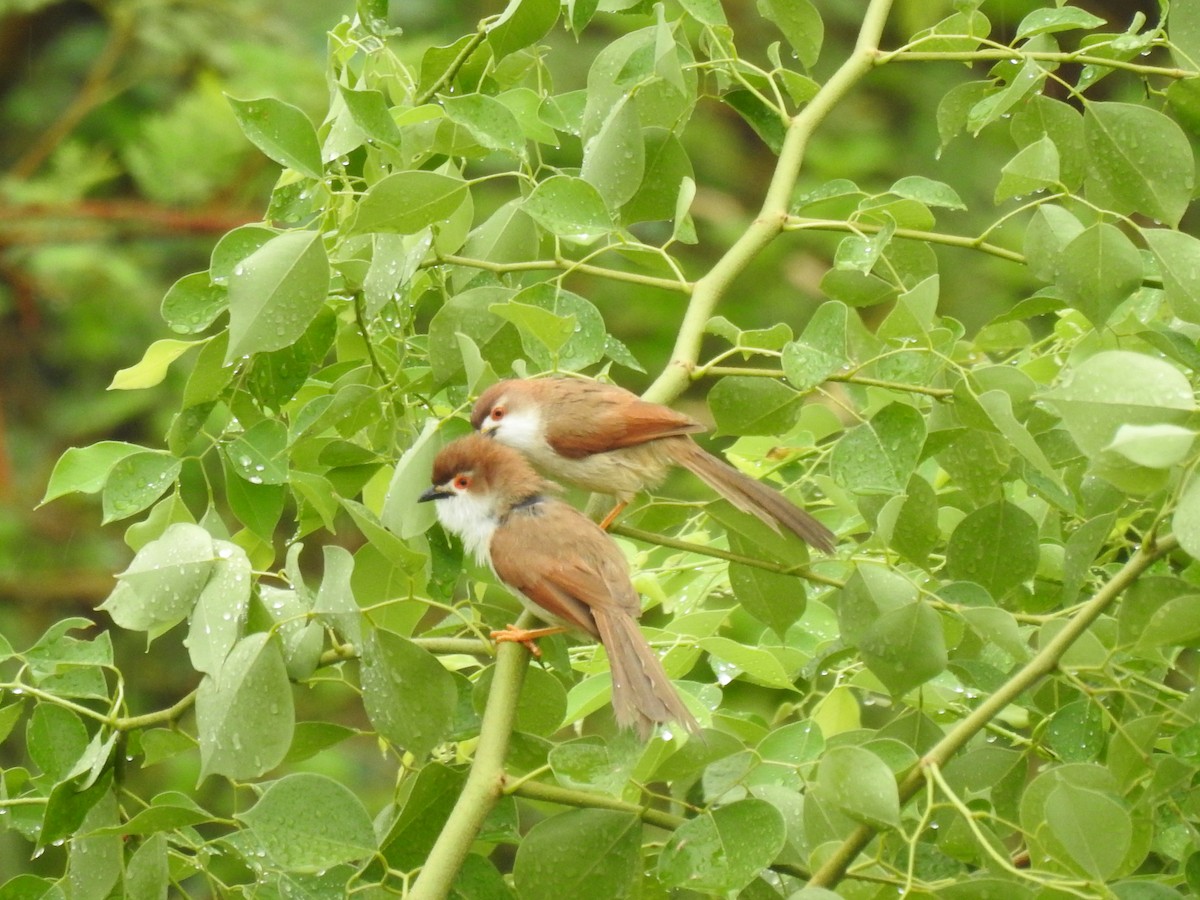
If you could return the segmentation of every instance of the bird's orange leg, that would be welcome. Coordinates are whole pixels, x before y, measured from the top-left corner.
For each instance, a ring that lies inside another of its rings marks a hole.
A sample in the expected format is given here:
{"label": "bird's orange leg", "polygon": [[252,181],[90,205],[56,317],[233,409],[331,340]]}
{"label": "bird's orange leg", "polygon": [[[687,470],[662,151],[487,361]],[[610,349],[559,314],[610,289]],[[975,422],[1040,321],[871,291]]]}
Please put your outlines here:
{"label": "bird's orange leg", "polygon": [[534,641],[539,638],[566,632],[567,628],[563,626],[554,626],[535,629],[521,629],[512,624],[508,624],[503,629],[490,632],[490,636],[496,643],[510,642],[523,644],[534,657],[540,658],[541,652]]}
{"label": "bird's orange leg", "polygon": [[618,516],[624,509],[628,505],[628,501],[619,501],[598,525],[602,530],[607,531]]}

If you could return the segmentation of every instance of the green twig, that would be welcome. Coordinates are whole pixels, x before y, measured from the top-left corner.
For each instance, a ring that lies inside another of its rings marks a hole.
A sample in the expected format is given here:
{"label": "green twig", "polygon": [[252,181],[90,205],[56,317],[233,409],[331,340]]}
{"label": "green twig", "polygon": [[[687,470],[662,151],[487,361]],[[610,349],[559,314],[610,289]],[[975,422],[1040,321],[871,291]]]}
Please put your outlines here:
{"label": "green twig", "polygon": [[[898,788],[901,803],[907,803],[925,783],[928,766],[943,766],[972,738],[987,727],[990,721],[1058,666],[1064,654],[1087,630],[1105,610],[1155,562],[1178,547],[1178,541],[1172,536],[1166,536],[1153,543],[1143,544],[1116,574],[1098,590],[1043,648],[1006,682],[963,719],[901,777]],[[859,825],[811,878],[809,886],[831,888],[839,882],[852,862],[875,836],[877,830],[867,825]]]}
{"label": "green twig", "polygon": [[445,253],[431,262],[424,263],[422,267],[443,264],[456,265],[483,270],[499,274],[528,271],[563,270],[569,273],[581,273],[618,281],[634,283],[649,287],[688,294],[693,286],[686,281],[639,274],[565,259],[543,260],[531,260],[512,262],[495,262],[488,260]]}
{"label": "green twig", "polygon": [[638,816],[648,824],[668,830],[675,830],[687,820],[683,817],[632,803],[608,795],[587,791],[575,790],[535,781],[517,783],[504,792],[525,798],[581,808],[596,808],[628,812]]}
{"label": "green twig", "polygon": [[[938,399],[947,399],[954,395],[953,389],[941,388],[883,380],[850,373],[836,373],[827,377],[826,381],[877,387],[904,392],[920,394]],[[776,378],[785,378],[782,370],[759,367],[708,366],[694,370],[691,376],[693,380],[705,377],[721,377],[730,376]]]}
{"label": "green twig", "polygon": [[877,63],[881,36],[892,0],[870,0],[854,50],[805,107],[790,121],[772,177],[757,217],[705,275],[695,282],[691,300],[682,320],[670,362],[643,395],[653,402],[670,403],[689,386],[691,372],[698,360],[705,327],[717,304],[737,277],[782,230],[788,218],[788,210],[810,137],[819,125],[849,92]]}
{"label": "green twig", "polygon": [[[464,787],[425,862],[409,895],[410,900],[441,900],[447,896],[487,816],[503,795],[505,773],[503,767],[515,719],[516,707],[530,653],[520,643],[503,643],[497,654],[497,661],[473,761]],[[524,612],[517,624],[518,628],[528,627],[534,617]]]}
{"label": "green twig", "polygon": [[419,106],[429,102],[447,83],[455,77],[465,63],[486,37],[486,30],[481,23],[479,28],[447,68],[434,82],[431,86],[414,98],[413,105]]}
{"label": "green twig", "polygon": [[1016,49],[993,48],[970,51],[915,51],[903,50],[880,53],[876,62],[880,65],[893,62],[945,61],[966,62],[1005,60],[1030,60],[1095,66],[1129,71],[1145,76],[1156,75],[1178,80],[1200,77],[1200,72],[1172,67],[1149,66],[1138,63],[1073,52],[1027,51]]}
{"label": "green twig", "polygon": [[[906,228],[895,228],[892,233],[893,238],[903,238],[967,249],[977,250],[1025,266],[1026,260],[1023,254],[989,242],[980,237],[971,237]],[[880,232],[884,226],[871,223],[826,219],[811,219],[790,215],[784,226],[784,231],[815,230],[854,233],[872,234]]]}
{"label": "green twig", "polygon": [[806,565],[789,566],[740,554],[722,549],[689,542],[620,524],[610,525],[609,532],[652,544],[724,560],[780,574],[795,576],[814,583],[839,588],[844,586],[844,581],[814,572]]}

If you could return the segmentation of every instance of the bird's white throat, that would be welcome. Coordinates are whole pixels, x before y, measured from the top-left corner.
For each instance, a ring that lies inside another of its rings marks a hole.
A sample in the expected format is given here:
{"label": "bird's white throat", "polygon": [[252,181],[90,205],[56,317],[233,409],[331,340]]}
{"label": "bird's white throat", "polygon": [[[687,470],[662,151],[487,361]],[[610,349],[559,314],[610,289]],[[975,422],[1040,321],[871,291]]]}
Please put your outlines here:
{"label": "bird's white throat", "polygon": [[490,564],[490,542],[499,522],[490,502],[483,498],[469,493],[463,493],[437,501],[436,508],[438,517],[444,527],[461,538],[467,552],[472,554],[480,564]]}

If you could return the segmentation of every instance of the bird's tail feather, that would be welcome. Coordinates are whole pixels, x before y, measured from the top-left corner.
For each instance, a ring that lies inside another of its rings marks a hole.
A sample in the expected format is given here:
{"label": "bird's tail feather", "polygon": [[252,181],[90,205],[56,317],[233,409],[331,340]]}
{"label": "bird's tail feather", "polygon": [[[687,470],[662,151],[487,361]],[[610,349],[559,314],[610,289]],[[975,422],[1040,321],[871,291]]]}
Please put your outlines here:
{"label": "bird's tail feather", "polygon": [[699,725],[683,703],[675,687],[665,672],[657,655],[647,642],[634,619],[625,612],[593,609],[593,614],[610,662],[613,685],[613,705],[618,726],[635,728],[644,741],[650,736],[656,724],[674,722],[691,732],[699,731]]}
{"label": "bird's tail feather", "polygon": [[705,451],[688,437],[672,441],[672,455],[677,463],[689,469],[738,509],[754,515],[778,532],[781,525],[814,547],[826,553],[832,552],[836,537],[825,525],[772,488],[740,472],[728,464]]}

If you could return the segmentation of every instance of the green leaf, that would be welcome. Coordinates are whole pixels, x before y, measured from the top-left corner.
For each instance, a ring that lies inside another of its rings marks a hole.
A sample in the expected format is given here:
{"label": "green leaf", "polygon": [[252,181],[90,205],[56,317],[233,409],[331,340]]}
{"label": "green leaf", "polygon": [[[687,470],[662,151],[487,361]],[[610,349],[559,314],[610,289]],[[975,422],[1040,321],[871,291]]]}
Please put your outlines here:
{"label": "green leaf", "polygon": [[400,635],[375,628],[366,637],[362,655],[361,680],[364,706],[372,724],[384,738],[394,742],[418,758],[426,756],[448,733],[457,701],[453,677],[431,654]]}
{"label": "green leaf", "polygon": [[1162,424],[1185,425],[1196,407],[1190,383],[1178,369],[1161,359],[1144,354],[1120,350],[1100,352],[1065,370],[1059,385],[1041,395],[1041,399],[1050,401],[1062,417],[1063,423],[1080,449],[1090,457],[1108,459],[1115,454],[1105,452],[1122,426],[1134,425],[1145,426]]}
{"label": "green leaf", "polygon": [[1075,216],[1063,208],[1050,203],[1039,206],[1026,230],[1023,249],[1030,272],[1043,281],[1050,282],[1055,279],[1063,249],[1083,231],[1084,227]]}
{"label": "green leaf", "polygon": [[517,324],[522,338],[522,344],[529,358],[541,368],[577,371],[598,362],[604,354],[608,345],[604,320],[594,305],[580,295],[562,289],[555,283],[544,282],[532,285],[516,294],[511,300],[520,307],[509,308],[509,316],[494,305],[490,310]]}
{"label": "green leaf", "polygon": [[378,232],[414,234],[431,225],[445,220],[461,206],[468,193],[468,185],[460,178],[429,171],[400,171],[387,176],[373,184],[359,202],[349,234],[358,234]]}
{"label": "green leaf", "polygon": [[892,494],[904,491],[919,459],[926,438],[924,418],[913,407],[897,402],[884,407],[868,421],[848,431],[834,447],[830,462],[830,472],[837,481],[858,494]]}
{"label": "green leaf", "polygon": [[1085,875],[1103,881],[1120,871],[1132,844],[1133,824],[1129,814],[1117,799],[1105,793],[1063,782],[1052,790],[1045,803],[1046,824],[1052,836],[1066,850],[1068,857],[1062,860]]}
{"label": "green leaf", "polygon": [[951,535],[947,550],[947,572],[955,579],[974,582],[982,586],[995,598],[999,598],[1036,573],[1039,556],[1037,524],[1029,514],[1019,507],[1006,501],[999,501],[974,511],[960,521]]}
{"label": "green leaf", "polygon": [[1055,275],[1056,281],[1067,297],[1098,327],[1104,326],[1116,308],[1140,287],[1144,275],[1141,255],[1130,239],[1116,226],[1106,223],[1098,223],[1087,228],[1063,247]]}
{"label": "green leaf", "polygon": [[817,772],[816,787],[822,797],[828,799],[843,813],[858,822],[875,828],[891,829],[900,827],[899,800],[895,777],[888,767],[878,756],[863,748],[855,746],[837,746],[830,749],[820,761]]}
{"label": "green leaf", "polygon": [[642,183],[645,165],[645,149],[638,112],[632,96],[622,94],[608,112],[597,132],[584,145],[580,178],[594,186],[611,210],[617,209],[634,197]]}
{"label": "green leaf", "polygon": [[889,192],[903,198],[913,200],[927,206],[958,210],[968,209],[958,194],[950,185],[923,176],[911,175],[900,178],[889,188]]}
{"label": "green leaf", "polygon": [[1055,187],[1060,182],[1060,155],[1056,144],[1047,136],[1021,149],[1001,170],[1001,177],[993,198],[996,203]]}
{"label": "green leaf", "polygon": [[47,703],[40,703],[35,707],[26,727],[25,739],[30,759],[52,785],[66,779],[88,746],[88,733],[78,715],[70,710]]}
{"label": "green leaf", "polygon": [[252,588],[252,570],[249,558],[241,547],[226,541],[213,541],[213,562],[209,576],[190,611],[188,633],[184,641],[192,666],[198,671],[216,677],[228,655],[242,635]]}
{"label": "green leaf", "polygon": [[731,563],[729,567],[730,584],[736,598],[746,611],[769,627],[782,637],[789,626],[804,614],[806,596],[803,582],[793,577],[738,563]]}
{"label": "green leaf", "polygon": [[553,816],[535,824],[519,845],[513,867],[513,879],[520,896],[532,900],[558,900],[564,896],[583,897],[634,898],[641,878],[641,820],[632,813],[600,809],[578,809]]}
{"label": "green leaf", "polygon": [[830,376],[849,364],[847,329],[849,311],[846,305],[836,301],[830,301],[819,305],[800,338],[784,347],[781,361],[784,373],[796,390],[807,391],[820,385]]}
{"label": "green leaf", "polygon": [[252,808],[236,815],[250,830],[274,863],[290,871],[318,871],[337,864],[362,859],[376,851],[377,844],[370,816],[357,796],[341,783],[323,775],[312,773],[293,773],[271,784]]}
{"label": "green leaf", "polygon": [[180,473],[182,461],[172,455],[155,451],[145,451],[123,457],[111,467],[106,478],[102,498],[105,523],[127,518],[147,508],[156,501],[174,484]]}
{"label": "green leaf", "polygon": [[205,676],[198,690],[195,707],[201,758],[201,779],[214,774],[240,781],[258,777],[281,763],[290,745],[295,721],[292,692],[283,659],[279,638],[266,633],[254,633],[242,639],[229,654],[216,677]]}
{"label": "green leaf", "polygon": [[259,422],[230,442],[224,449],[234,471],[241,477],[253,484],[281,484],[287,481],[288,471],[287,445],[288,439],[286,427],[282,422],[272,419],[266,419]]}
{"label": "green leaf", "polygon": [[780,812],[771,804],[753,797],[734,802],[690,819],[674,831],[659,856],[658,878],[668,886],[718,895],[736,894],[752,882],[766,866],[770,865],[782,849],[786,839],[786,825]]}
{"label": "green leaf", "polygon": [[581,178],[563,175],[555,175],[539,183],[523,204],[526,213],[551,234],[589,242],[610,231],[613,227],[612,218],[600,194],[596,188]]}
{"label": "green leaf", "polygon": [[1097,759],[1103,751],[1106,743],[1104,713],[1096,703],[1086,699],[1082,699],[1063,705],[1053,713],[1046,728],[1045,741],[1061,760],[1069,762],[1083,762]]}
{"label": "green leaf", "polygon": [[149,388],[160,384],[166,376],[170,364],[192,348],[206,341],[183,341],[171,339],[162,339],[154,342],[148,347],[140,361],[133,366],[118,370],[108,387],[109,390],[133,390]]}
{"label": "green leaf", "polygon": [[126,865],[124,885],[126,897],[150,897],[166,895],[170,884],[170,874],[167,836],[161,832],[153,835],[142,843],[133,854]]}
{"label": "green leaf", "polygon": [[1192,478],[1183,492],[1176,507],[1172,520],[1173,532],[1178,539],[1182,548],[1195,559],[1200,559],[1200,478]]}
{"label": "green leaf", "polygon": [[649,127],[643,129],[645,148],[645,163],[643,177],[636,194],[620,208],[622,221],[626,223],[665,220],[674,220],[677,228],[686,217],[691,204],[690,193],[694,191],[694,171],[686,150],[678,138],[666,128]]}
{"label": "green leaf", "polygon": [[1164,114],[1147,106],[1114,102],[1088,103],[1084,116],[1084,131],[1088,152],[1088,197],[1118,212],[1139,212],[1172,227],[1177,225],[1188,205],[1194,188],[1194,163],[1191,147],[1182,129]]}
{"label": "green leaf", "polygon": [[774,379],[734,376],[722,378],[709,393],[708,400],[719,434],[780,434],[790,429],[796,422],[800,414],[803,396],[781,382]]}
{"label": "green leaf", "polygon": [[50,477],[46,491],[39,505],[47,503],[68,493],[96,493],[103,488],[113,467],[122,460],[132,455],[150,451],[138,445],[115,441],[101,441],[86,447],[80,448],[74,447],[67,449],[56,463]]}
{"label": "green leaf", "polygon": [[573,316],[562,316],[540,307],[519,302],[515,298],[504,303],[492,304],[488,311],[514,324],[522,335],[530,335],[543,345],[551,355],[556,355],[572,334],[577,324]]}
{"label": "green leaf", "polygon": [[314,231],[297,231],[276,236],[238,264],[232,272],[229,289],[230,301],[229,345],[226,355],[227,364],[249,354],[280,349],[296,342],[304,333],[323,305],[328,295],[331,275],[329,262],[321,235]]}
{"label": "green leaf", "polygon": [[559,0],[511,0],[502,14],[488,29],[487,40],[497,61],[536,42],[546,35],[557,21],[560,5]]}
{"label": "green leaf", "polygon": [[515,359],[522,355],[523,348],[518,331],[508,322],[490,311],[492,305],[510,300],[514,293],[511,289],[499,287],[480,287],[463,292],[443,304],[430,321],[428,333],[430,363],[435,382],[440,383],[451,381],[463,368],[463,357],[459,346],[458,335],[469,337],[483,354],[483,358],[499,373],[507,373]]}
{"label": "green leaf", "polygon": [[758,0],[757,7],[760,14],[778,27],[788,41],[802,66],[810,70],[817,62],[823,39],[823,22],[818,12],[809,0]]}
{"label": "green leaf", "polygon": [[702,24],[711,26],[726,25],[727,21],[719,0],[681,0],[680,5],[690,16]]}
{"label": "green leaf", "polygon": [[896,286],[875,275],[850,270],[831,268],[823,275],[819,289],[830,298],[856,308],[873,306],[893,300],[899,291]]}
{"label": "green leaf", "polygon": [[266,155],[283,166],[291,168],[311,178],[321,179],[323,172],[320,150],[315,131],[307,116],[297,107],[271,97],[249,100],[227,97],[242,130],[246,137]]}
{"label": "green leaf", "polygon": [[1169,468],[1181,462],[1190,455],[1197,432],[1191,429],[1170,424],[1132,425],[1120,425],[1106,451],[1115,451],[1137,465],[1153,468]]}
{"label": "green leaf", "polygon": [[428,508],[436,504],[418,502],[428,483],[434,457],[451,435],[441,430],[441,421],[431,418],[426,420],[419,435],[401,456],[395,467],[380,515],[381,522],[391,531],[407,540],[427,530],[436,519],[436,510]]}
{"label": "green leaf", "polygon": [[842,638],[847,642],[857,644],[871,626],[883,614],[905,608],[917,600],[917,593],[912,583],[902,575],[880,565],[859,564],[844,585],[837,609],[837,616]]}
{"label": "green leaf", "polygon": [[1142,228],[1141,233],[1158,262],[1167,298],[1176,314],[1186,321],[1195,324],[1200,322],[1200,240],[1189,234],[1173,230]]}
{"label": "green leaf", "polygon": [[699,640],[696,645],[714,657],[713,667],[718,673],[718,680],[727,681],[744,674],[752,680],[773,687],[789,690],[794,689],[793,680],[777,657],[765,648],[745,645],[724,637],[707,637]]}
{"label": "green leaf", "polygon": [[937,613],[925,603],[916,602],[886,613],[870,625],[859,640],[859,647],[865,664],[897,698],[934,677],[946,668],[947,652],[941,620]]}
{"label": "green leaf", "polygon": [[497,99],[483,94],[470,94],[462,96],[447,96],[442,99],[442,104],[448,118],[466,129],[481,146],[490,150],[508,153],[516,157],[523,158],[525,154],[525,137],[520,125],[511,110]]}
{"label": "green leaf", "polygon": [[[619,796],[637,762],[638,753],[631,741],[615,742],[611,745],[595,743],[589,738],[556,744],[549,752],[548,761],[557,781],[565,788],[600,791]],[[561,715],[557,724],[562,724]]]}
{"label": "green leaf", "polygon": [[393,146],[399,146],[402,140],[400,131],[393,119],[384,95],[379,90],[353,90],[343,85],[338,85],[340,94],[354,122],[368,138]]}
{"label": "green leaf", "polygon": [[207,329],[228,306],[228,296],[226,287],[212,283],[209,273],[205,271],[186,275],[177,280],[168,290],[161,304],[161,315],[174,332],[186,334],[197,334]]}
{"label": "green leaf", "polygon": [[1093,15],[1082,9],[1071,7],[1054,9],[1036,9],[1026,15],[1018,27],[1014,40],[1019,41],[1037,34],[1083,29],[1092,30],[1106,24],[1105,20]]}

